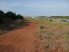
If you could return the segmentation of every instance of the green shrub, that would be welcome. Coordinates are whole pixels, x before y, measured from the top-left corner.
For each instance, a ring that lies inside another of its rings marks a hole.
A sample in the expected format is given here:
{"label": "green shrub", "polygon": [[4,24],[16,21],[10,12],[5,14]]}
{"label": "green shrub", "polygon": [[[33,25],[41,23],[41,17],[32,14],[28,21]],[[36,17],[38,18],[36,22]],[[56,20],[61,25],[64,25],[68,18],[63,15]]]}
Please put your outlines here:
{"label": "green shrub", "polygon": [[47,20],[49,19],[44,19]]}
{"label": "green shrub", "polygon": [[5,13],[1,10],[0,9],[0,14],[4,14]]}
{"label": "green shrub", "polygon": [[64,38],[69,38],[69,36],[68,35],[64,35]]}
{"label": "green shrub", "polygon": [[7,23],[11,23],[11,21],[18,19],[23,19],[24,20],[23,16],[19,15],[21,14],[16,15],[16,13],[14,13],[10,11],[9,11],[5,13],[1,10],[0,11],[0,25],[2,23],[3,24]]}
{"label": "green shrub", "polygon": [[0,14],[0,23],[4,22],[2,21],[3,17],[4,16]]}
{"label": "green shrub", "polygon": [[18,14],[16,17],[18,18],[16,19],[24,19],[22,15]]}
{"label": "green shrub", "polygon": [[68,22],[65,20],[61,20],[61,22]]}
{"label": "green shrub", "polygon": [[0,23],[3,23],[4,13],[1,9],[0,12]]}
{"label": "green shrub", "polygon": [[16,15],[17,14],[10,11],[9,11],[7,12],[6,12],[5,16],[14,20],[17,19]]}
{"label": "green shrub", "polygon": [[46,27],[41,24],[39,24],[39,27],[42,29]]}
{"label": "green shrub", "polygon": [[51,21],[52,21],[52,19],[48,20]]}

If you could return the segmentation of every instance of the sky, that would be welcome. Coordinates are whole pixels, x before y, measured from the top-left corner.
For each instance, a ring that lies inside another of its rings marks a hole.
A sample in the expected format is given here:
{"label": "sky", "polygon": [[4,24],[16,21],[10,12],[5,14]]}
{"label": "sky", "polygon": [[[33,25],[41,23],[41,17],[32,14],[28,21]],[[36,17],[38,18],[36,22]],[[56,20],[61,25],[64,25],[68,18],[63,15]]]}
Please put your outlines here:
{"label": "sky", "polygon": [[0,10],[4,11],[6,14],[7,11],[11,11],[16,13],[19,14],[20,14],[24,16],[69,16],[69,0],[0,0]]}

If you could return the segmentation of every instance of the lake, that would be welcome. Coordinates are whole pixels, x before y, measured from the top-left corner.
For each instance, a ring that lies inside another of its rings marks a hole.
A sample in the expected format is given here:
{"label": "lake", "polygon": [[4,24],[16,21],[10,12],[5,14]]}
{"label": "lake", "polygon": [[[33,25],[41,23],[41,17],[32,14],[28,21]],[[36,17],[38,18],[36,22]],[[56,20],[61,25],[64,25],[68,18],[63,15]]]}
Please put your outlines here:
{"label": "lake", "polygon": [[[53,19],[51,20],[59,21],[64,20],[69,21],[69,19]],[[48,20],[50,20],[49,18]]]}

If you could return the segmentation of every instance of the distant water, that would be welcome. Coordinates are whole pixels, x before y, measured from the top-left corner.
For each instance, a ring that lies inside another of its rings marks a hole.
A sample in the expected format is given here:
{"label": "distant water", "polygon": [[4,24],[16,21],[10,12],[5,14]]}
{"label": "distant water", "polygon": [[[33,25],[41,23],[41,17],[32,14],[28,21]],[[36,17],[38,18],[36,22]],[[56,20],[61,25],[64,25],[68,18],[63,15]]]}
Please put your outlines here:
{"label": "distant water", "polygon": [[[53,19],[51,20],[59,21],[64,20],[69,21],[69,19]],[[48,20],[50,20],[49,18]]]}

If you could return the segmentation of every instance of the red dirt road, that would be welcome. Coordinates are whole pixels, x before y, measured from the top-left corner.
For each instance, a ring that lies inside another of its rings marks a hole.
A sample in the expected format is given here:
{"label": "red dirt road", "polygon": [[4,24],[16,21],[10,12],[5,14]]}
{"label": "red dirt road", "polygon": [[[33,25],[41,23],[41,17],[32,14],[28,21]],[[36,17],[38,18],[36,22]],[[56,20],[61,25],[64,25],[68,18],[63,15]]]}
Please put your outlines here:
{"label": "red dirt road", "polygon": [[[7,32],[8,32],[2,35],[0,35],[0,44],[5,45],[6,48],[4,48],[4,47],[2,48],[2,46],[0,45],[1,47],[0,50],[1,50],[1,52],[5,52],[6,49],[9,49],[10,47],[7,46],[6,45],[12,45],[11,47],[13,48],[13,47],[17,47],[18,48],[18,47],[21,48],[21,50],[23,50],[23,52],[35,52],[35,50],[36,48],[35,48],[35,40],[36,40],[36,38],[34,33],[37,30],[37,27],[38,25],[35,22],[32,21],[26,21],[23,23],[24,24],[16,28],[16,29],[14,29],[14,30],[10,31]],[[15,52],[12,50],[12,51],[8,51],[8,52]],[[4,50],[2,51],[1,48]],[[17,49],[17,50],[19,50]],[[8,47],[8,48],[7,47]],[[4,48],[4,49],[3,48]],[[17,52],[17,51],[16,52]]]}

